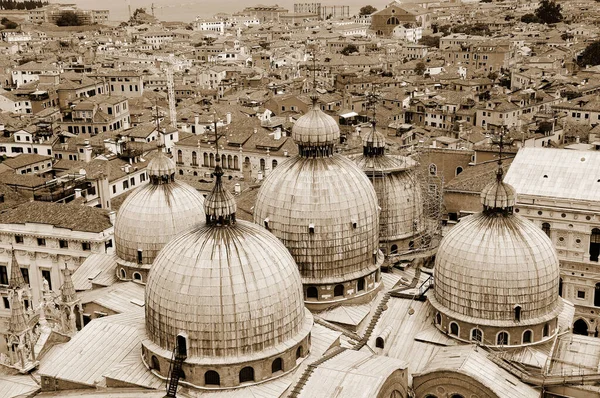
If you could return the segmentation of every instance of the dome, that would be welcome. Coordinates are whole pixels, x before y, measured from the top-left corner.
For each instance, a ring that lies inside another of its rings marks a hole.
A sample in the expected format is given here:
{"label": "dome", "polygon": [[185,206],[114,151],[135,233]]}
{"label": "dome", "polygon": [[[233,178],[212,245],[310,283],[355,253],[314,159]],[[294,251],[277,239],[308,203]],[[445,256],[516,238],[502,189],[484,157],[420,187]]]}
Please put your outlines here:
{"label": "dome", "polygon": [[[131,193],[121,206],[117,214],[114,231],[117,256],[122,260],[136,264],[151,264],[164,245],[179,233],[204,220],[204,214],[203,210],[204,198],[196,189],[165,174],[161,177],[157,174],[149,174],[150,182]],[[168,162],[161,160],[154,162],[158,158],[163,158],[170,161],[166,156],[159,156],[150,162],[154,172],[168,172]],[[141,250],[141,261],[139,261],[139,250]]]}
{"label": "dome", "polygon": [[[483,212],[461,219],[441,241],[435,260],[435,279],[433,305],[452,318],[464,320],[479,325],[511,326],[542,323],[556,317],[561,305],[558,293],[559,279],[559,261],[551,240],[541,229],[527,219],[512,213],[515,195],[514,188],[498,179],[482,191]],[[515,320],[515,308],[520,313]]]}
{"label": "dome", "polygon": [[292,137],[296,144],[303,147],[314,147],[332,145],[340,141],[340,129],[338,124],[335,119],[321,110],[318,105],[315,99],[313,99],[313,106],[308,112],[297,120],[292,129]]}
{"label": "dome", "polygon": [[172,176],[176,173],[176,166],[174,161],[166,156],[164,154],[162,151],[159,151],[158,156],[151,159],[147,166],[147,172],[149,177],[153,177]]}
{"label": "dome", "polygon": [[365,136],[363,140],[363,147],[380,148],[385,148],[386,143],[384,135],[377,130],[374,125],[373,127]]}
{"label": "dome", "polygon": [[375,190],[367,177],[351,160],[337,154],[329,157],[293,157],[279,164],[264,181],[258,193],[254,211],[254,222],[266,227],[284,243],[296,261],[304,283],[337,283],[364,276],[378,268],[373,256],[378,252],[378,232],[379,212]]}

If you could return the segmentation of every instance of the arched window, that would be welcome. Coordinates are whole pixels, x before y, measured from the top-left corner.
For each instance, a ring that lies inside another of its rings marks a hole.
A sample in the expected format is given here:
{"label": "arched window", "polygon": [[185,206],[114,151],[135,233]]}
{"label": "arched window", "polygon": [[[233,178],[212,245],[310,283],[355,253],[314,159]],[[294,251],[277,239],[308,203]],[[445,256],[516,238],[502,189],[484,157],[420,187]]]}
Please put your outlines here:
{"label": "arched window", "polygon": [[463,168],[459,166],[459,167],[456,168],[456,170],[455,175],[457,176],[463,172]]}
{"label": "arched window", "polygon": [[234,161],[234,169],[239,169],[239,162],[237,154],[236,157],[235,155],[233,159]]}
{"label": "arched window", "polygon": [[525,332],[524,330],[522,341],[523,344],[527,344],[532,342],[532,335],[533,335],[531,330],[526,330]]}
{"label": "arched window", "polygon": [[260,170],[264,171],[266,166],[265,159],[262,159],[261,157],[260,162]]}
{"label": "arched window", "polygon": [[302,358],[304,356],[303,353],[303,347],[301,346],[299,346],[296,351],[296,359]]}
{"label": "arched window", "polygon": [[134,272],[133,275],[134,280],[142,281],[142,277],[140,273],[136,272]]}
{"label": "arched window", "polygon": [[152,355],[151,360],[151,369],[153,369],[159,372],[160,372],[160,364],[156,356]]}
{"label": "arched window", "polygon": [[249,157],[245,157],[244,163],[249,164],[250,164],[250,159]]}
{"label": "arched window", "polygon": [[590,261],[598,262],[598,260],[600,252],[600,229],[596,228],[595,227],[592,231],[590,239],[590,247],[589,251],[590,255]]}
{"label": "arched window", "polygon": [[176,341],[177,347],[177,354],[181,356],[187,357],[187,340],[185,336],[180,334],[181,335],[177,335]]}
{"label": "arched window", "polygon": [[549,324],[545,324],[543,328],[543,337],[548,337],[549,335]]}
{"label": "arched window", "polygon": [[434,176],[437,175],[437,167],[434,163],[430,164],[428,168],[429,170],[429,174]]}
{"label": "arched window", "polygon": [[551,227],[549,223],[543,223],[542,225],[542,229],[545,234],[549,237],[550,237],[551,233]]}
{"label": "arched window", "polygon": [[209,163],[211,168],[215,167],[215,159],[214,154],[211,153],[209,156]]}
{"label": "arched window", "polygon": [[335,297],[344,296],[344,286],[340,284],[341,285],[336,285],[334,289],[334,295]]}
{"label": "arched window", "polygon": [[125,279],[126,277],[126,272],[122,267],[120,270],[120,275],[121,279]]}
{"label": "arched window", "polygon": [[559,278],[559,296],[563,297],[562,296],[563,284],[563,279],[561,278]]}
{"label": "arched window", "polygon": [[208,167],[209,165],[208,155],[209,154],[205,153],[203,155],[203,166]]}
{"label": "arched window", "polygon": [[573,323],[573,333],[576,334],[588,336],[588,325],[583,319],[579,319]]}
{"label": "arched window", "polygon": [[205,381],[205,385],[209,385],[220,386],[220,376],[216,371],[210,370],[206,372],[205,373],[204,377]]}
{"label": "arched window", "polygon": [[599,307],[600,305],[600,283],[598,283],[595,285],[594,298],[594,306]]}
{"label": "arched window", "polygon": [[440,312],[436,313],[435,321],[437,325],[440,325],[442,321],[442,318],[440,313],[438,313]]}
{"label": "arched window", "polygon": [[451,398],[463,398],[465,397],[460,394],[454,394],[449,397]]}
{"label": "arched window", "polygon": [[277,373],[275,372],[283,371],[283,362],[282,358],[276,358],[272,363],[272,373]]}
{"label": "arched window", "polygon": [[193,166],[197,166],[198,165],[197,162],[197,155],[195,151],[192,151],[192,164]]}
{"label": "arched window", "polygon": [[233,157],[230,155],[228,155],[227,160],[227,166],[229,169],[233,168]]}
{"label": "arched window", "polygon": [[275,160],[272,160],[272,169],[276,168],[278,163],[277,160],[273,159]]}
{"label": "arched window", "polygon": [[457,323],[453,322],[451,322],[450,325],[450,334],[455,336],[459,336],[459,327]]}
{"label": "arched window", "polygon": [[398,246],[395,244],[391,246],[390,250],[390,254],[397,254],[398,252]]}
{"label": "arched window", "polygon": [[503,332],[498,333],[497,338],[497,342],[496,340],[497,345],[508,345],[509,341],[509,337],[508,333],[503,331]]}
{"label": "arched window", "polygon": [[518,305],[514,307],[514,318],[515,322],[520,322],[521,320],[521,306]]}
{"label": "arched window", "polygon": [[254,369],[251,367],[244,367],[239,373],[239,382],[242,383],[249,382],[253,382],[254,380]]}
{"label": "arched window", "polygon": [[138,264],[142,264],[143,262],[143,250],[139,249],[137,251],[137,262]]}
{"label": "arched window", "polygon": [[475,342],[483,342],[483,333],[481,329],[476,329],[478,328],[471,330],[471,340]]}
{"label": "arched window", "polygon": [[307,288],[307,298],[319,299],[318,298],[318,290],[316,287],[312,286],[311,286]]}
{"label": "arched window", "polygon": [[364,278],[360,278],[357,283],[357,289],[358,291],[362,291],[365,290],[365,280]]}
{"label": "arched window", "polygon": [[414,250],[414,241],[409,241],[408,245],[409,249],[410,250]]}
{"label": "arched window", "polygon": [[182,157],[182,152],[183,151],[179,150],[177,152],[177,163],[181,164],[182,162],[183,164]]}
{"label": "arched window", "polygon": [[393,16],[389,18],[388,19],[386,23],[388,25],[399,25],[400,23],[397,17]]}
{"label": "arched window", "polygon": [[381,337],[377,337],[376,340],[376,348],[380,348],[383,349],[384,347],[384,339]]}
{"label": "arched window", "polygon": [[222,155],[221,156],[221,164],[223,168],[227,168],[228,167],[226,163],[227,159],[226,155],[224,154]]}

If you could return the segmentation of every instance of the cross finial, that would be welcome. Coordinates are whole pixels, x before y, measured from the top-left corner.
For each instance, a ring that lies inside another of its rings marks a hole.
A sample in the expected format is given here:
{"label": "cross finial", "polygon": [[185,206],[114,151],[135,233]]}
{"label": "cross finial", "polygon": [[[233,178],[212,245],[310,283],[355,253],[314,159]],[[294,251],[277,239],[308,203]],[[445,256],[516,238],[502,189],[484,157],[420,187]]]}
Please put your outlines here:
{"label": "cross finial", "polygon": [[367,104],[366,102],[366,108],[372,110],[372,124],[375,125],[376,121],[376,106],[379,101],[380,97],[379,93],[376,90],[376,88],[374,84],[371,92],[367,92],[366,95]]}
{"label": "cross finial", "polygon": [[503,138],[505,134],[505,126],[502,126],[501,130],[500,130],[499,151],[498,164],[497,177],[498,181],[502,180],[503,173],[502,164],[502,153],[504,142],[503,143]]}

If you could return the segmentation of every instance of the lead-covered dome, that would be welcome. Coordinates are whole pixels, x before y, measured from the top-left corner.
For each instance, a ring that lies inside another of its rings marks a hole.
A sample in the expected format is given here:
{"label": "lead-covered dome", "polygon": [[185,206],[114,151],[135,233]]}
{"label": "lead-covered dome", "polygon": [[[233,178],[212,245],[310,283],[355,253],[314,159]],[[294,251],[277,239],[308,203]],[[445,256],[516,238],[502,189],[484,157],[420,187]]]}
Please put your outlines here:
{"label": "lead-covered dome", "polygon": [[115,225],[115,239],[117,256],[126,262],[137,264],[152,264],[158,253],[164,245],[179,233],[204,220],[204,213],[203,208],[204,198],[196,189],[175,179],[175,166],[172,160],[167,157],[160,151],[157,156],[150,161],[147,168],[149,183],[137,189],[124,201],[117,214]]}
{"label": "lead-covered dome", "polygon": [[[288,371],[295,368],[297,359],[304,357],[310,348],[309,336],[313,321],[309,311],[304,308],[300,276],[293,258],[279,240],[267,231],[251,223],[235,221],[235,201],[231,194],[223,189],[220,180],[222,173],[217,165],[217,184],[207,199],[206,222],[179,236],[166,245],[157,257],[149,275],[145,297],[147,339],[143,342],[144,352],[150,363],[169,359],[177,344],[185,344],[186,358],[183,367],[188,382],[201,387],[212,387],[206,385],[205,371],[221,373],[219,387],[234,387],[245,381],[261,381],[278,375],[277,370],[270,372],[273,359],[280,355],[282,362],[281,370]],[[252,380],[242,379],[238,374],[244,367],[253,367]]]}
{"label": "lead-covered dome", "polygon": [[319,146],[332,145],[340,141],[340,129],[338,124],[333,117],[325,113],[319,108],[315,97],[313,97],[313,105],[309,111],[298,119],[294,125],[292,131],[292,137],[298,146]]}
{"label": "lead-covered dome", "polygon": [[[479,327],[488,326],[504,328],[511,333],[511,327],[535,326],[555,321],[562,307],[558,293],[559,279],[559,261],[550,239],[543,231],[530,221],[512,212],[515,201],[514,188],[502,182],[500,172],[498,179],[483,190],[481,197],[484,208],[483,212],[461,219],[441,241],[436,257],[434,294],[431,300],[433,306],[450,319]],[[548,330],[534,331],[525,343],[548,336]],[[503,344],[521,344],[521,338],[512,336],[510,341],[502,341]],[[491,337],[492,344],[499,343]]]}

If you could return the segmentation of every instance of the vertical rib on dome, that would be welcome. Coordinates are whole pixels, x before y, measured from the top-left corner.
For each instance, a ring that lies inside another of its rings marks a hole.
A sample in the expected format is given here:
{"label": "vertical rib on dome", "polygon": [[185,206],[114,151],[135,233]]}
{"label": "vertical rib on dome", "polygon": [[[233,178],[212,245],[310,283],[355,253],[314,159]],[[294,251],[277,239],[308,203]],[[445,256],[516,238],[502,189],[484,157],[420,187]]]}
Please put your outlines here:
{"label": "vertical rib on dome", "polygon": [[335,119],[321,110],[317,101],[318,98],[315,93],[311,98],[313,102],[312,108],[304,115],[298,119],[292,128],[292,138],[298,146],[300,156],[305,157],[328,157],[333,155],[334,151],[334,145],[340,140],[340,131],[339,126]]}
{"label": "vertical rib on dome", "polygon": [[491,213],[506,212],[511,213],[516,201],[516,191],[512,186],[503,182],[503,170],[500,162],[499,164],[496,180],[483,189],[481,195],[481,202],[484,207],[484,213]]}

